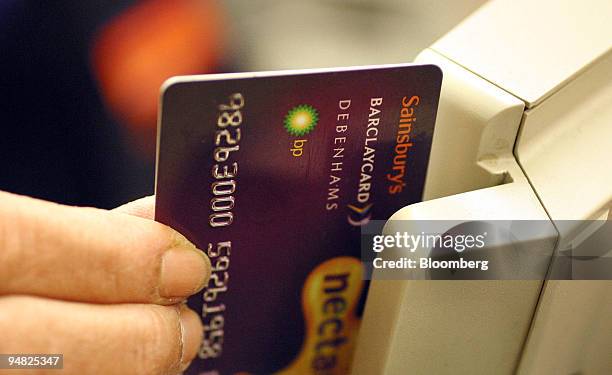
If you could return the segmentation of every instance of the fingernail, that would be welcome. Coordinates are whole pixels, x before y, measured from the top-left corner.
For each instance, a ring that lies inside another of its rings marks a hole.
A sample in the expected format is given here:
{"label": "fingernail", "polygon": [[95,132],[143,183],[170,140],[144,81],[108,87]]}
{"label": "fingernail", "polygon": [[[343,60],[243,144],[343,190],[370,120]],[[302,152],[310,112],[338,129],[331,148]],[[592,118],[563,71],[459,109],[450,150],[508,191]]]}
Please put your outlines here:
{"label": "fingernail", "polygon": [[203,329],[201,321],[198,315],[183,304],[179,308],[180,322],[181,326],[182,344],[181,371],[184,371],[195,357],[199,349],[202,338],[202,334]]}
{"label": "fingernail", "polygon": [[208,281],[211,270],[210,262],[207,256],[201,251],[195,248],[185,247],[177,247],[168,250],[163,254],[162,258],[160,288],[159,291],[161,297],[172,299],[180,298],[189,296],[201,290]]}

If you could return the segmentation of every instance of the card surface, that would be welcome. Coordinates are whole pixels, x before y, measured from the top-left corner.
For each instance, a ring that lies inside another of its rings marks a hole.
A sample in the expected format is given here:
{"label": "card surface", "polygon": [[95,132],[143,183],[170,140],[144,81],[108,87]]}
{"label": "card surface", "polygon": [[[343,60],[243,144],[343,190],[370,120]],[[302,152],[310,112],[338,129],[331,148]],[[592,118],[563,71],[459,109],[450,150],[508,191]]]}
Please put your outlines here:
{"label": "card surface", "polygon": [[156,187],[156,219],[182,233],[210,256],[213,272],[207,288],[189,299],[188,305],[201,314],[205,335],[199,353],[186,374],[348,374],[367,286],[363,280],[360,253],[360,226],[374,219],[385,219],[406,205],[421,201],[442,79],[441,71],[433,65],[391,65],[342,69],[176,77],[164,84],[159,130]]}

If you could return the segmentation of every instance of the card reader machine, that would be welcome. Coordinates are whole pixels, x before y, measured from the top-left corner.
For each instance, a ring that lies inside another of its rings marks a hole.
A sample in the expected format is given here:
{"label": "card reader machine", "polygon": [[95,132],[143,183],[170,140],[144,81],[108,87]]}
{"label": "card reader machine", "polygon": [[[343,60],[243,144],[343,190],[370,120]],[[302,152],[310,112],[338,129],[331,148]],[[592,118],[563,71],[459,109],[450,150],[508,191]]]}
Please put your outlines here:
{"label": "card reader machine", "polygon": [[[418,56],[416,62],[440,65],[444,75],[440,102],[423,202],[405,207],[396,213],[392,219],[431,220],[549,220],[552,230],[542,238],[542,244],[551,253],[583,231],[586,220],[612,220],[612,15],[612,2],[605,0],[584,2],[512,0],[497,0],[486,4]],[[541,280],[433,281],[405,280],[372,280],[353,366],[352,374],[612,374],[612,281],[545,280],[545,268]],[[577,220],[569,226],[565,220]]]}

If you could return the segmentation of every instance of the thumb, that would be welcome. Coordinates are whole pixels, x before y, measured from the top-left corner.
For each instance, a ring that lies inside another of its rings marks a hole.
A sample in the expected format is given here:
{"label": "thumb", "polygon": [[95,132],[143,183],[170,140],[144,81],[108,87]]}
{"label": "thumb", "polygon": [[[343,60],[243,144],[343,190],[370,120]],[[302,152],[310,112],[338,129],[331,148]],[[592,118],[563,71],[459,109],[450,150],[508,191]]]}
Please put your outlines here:
{"label": "thumb", "polygon": [[139,217],[153,220],[155,215],[155,195],[144,197],[128,203],[122,205],[112,210],[116,211]]}

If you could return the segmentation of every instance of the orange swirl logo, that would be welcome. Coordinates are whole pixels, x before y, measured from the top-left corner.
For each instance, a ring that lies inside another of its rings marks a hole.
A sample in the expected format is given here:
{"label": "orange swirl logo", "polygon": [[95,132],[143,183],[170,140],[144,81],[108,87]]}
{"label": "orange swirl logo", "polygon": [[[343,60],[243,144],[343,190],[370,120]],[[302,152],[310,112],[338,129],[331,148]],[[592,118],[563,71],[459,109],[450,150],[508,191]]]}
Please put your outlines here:
{"label": "orange swirl logo", "polygon": [[362,264],[358,259],[351,257],[338,257],[329,260],[319,265],[309,274],[302,291],[302,305],[306,326],[305,340],[299,354],[289,366],[277,373],[279,375],[298,375],[310,374],[343,375],[349,373],[360,321],[355,315],[355,310],[360,299],[363,287],[362,275],[363,271]]}

